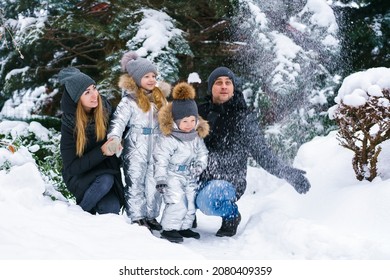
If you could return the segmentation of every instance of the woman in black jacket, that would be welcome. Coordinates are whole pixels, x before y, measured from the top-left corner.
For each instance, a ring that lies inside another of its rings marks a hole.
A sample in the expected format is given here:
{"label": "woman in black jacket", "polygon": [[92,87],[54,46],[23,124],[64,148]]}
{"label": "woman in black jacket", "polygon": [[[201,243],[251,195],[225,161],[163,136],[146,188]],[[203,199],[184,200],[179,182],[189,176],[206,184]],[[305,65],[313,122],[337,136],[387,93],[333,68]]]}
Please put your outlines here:
{"label": "woman in black jacket", "polygon": [[245,193],[248,158],[252,157],[262,167],[270,173],[289,182],[295,188],[298,193],[306,193],[311,185],[304,175],[304,171],[288,166],[276,157],[267,145],[258,125],[255,115],[247,108],[242,92],[236,90],[236,79],[234,73],[226,67],[217,67],[210,75],[208,79],[208,90],[210,94],[206,103],[198,105],[199,115],[208,121],[210,126],[210,133],[204,140],[209,152],[207,169],[202,173],[200,178],[201,186],[196,199],[197,206],[204,214],[222,217],[222,226],[215,235],[220,236],[235,236],[241,217],[236,202]]}
{"label": "woman in black jacket", "polygon": [[87,75],[72,66],[59,71],[59,80],[65,87],[61,102],[61,108],[63,112],[61,120],[61,142],[60,147],[63,164],[62,176],[68,189],[75,197],[77,203],[84,210],[93,214],[97,213],[101,214],[112,213],[118,214],[123,203],[123,186],[121,176],[119,159],[113,155],[121,150],[121,146],[110,139],[106,141],[107,128],[111,111],[111,107],[107,100],[102,97],[97,90],[95,81]]}

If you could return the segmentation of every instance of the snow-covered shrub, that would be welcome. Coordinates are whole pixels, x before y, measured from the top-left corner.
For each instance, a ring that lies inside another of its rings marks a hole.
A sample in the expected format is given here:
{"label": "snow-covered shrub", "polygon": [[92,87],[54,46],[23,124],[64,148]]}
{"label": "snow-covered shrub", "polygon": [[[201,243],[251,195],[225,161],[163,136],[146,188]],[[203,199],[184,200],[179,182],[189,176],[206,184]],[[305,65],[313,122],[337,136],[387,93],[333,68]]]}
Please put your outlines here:
{"label": "snow-covered shrub", "polygon": [[3,121],[0,122],[0,132],[1,144],[0,148],[7,149],[13,154],[4,159],[4,161],[0,159],[0,168],[4,170],[9,170],[15,165],[20,164],[16,157],[20,157],[18,150],[25,157],[29,157],[31,161],[35,162],[46,184],[46,189],[44,194],[54,199],[58,199],[62,200],[73,199],[72,195],[67,189],[63,181],[61,172],[62,166],[62,161],[60,153],[60,133],[51,128],[47,129],[37,122],[33,121],[29,124],[21,121]]}
{"label": "snow-covered shrub", "polygon": [[338,136],[341,145],[353,151],[354,155],[352,163],[357,179],[361,180],[365,179],[371,182],[377,175],[377,169],[378,157],[382,149],[380,144],[385,141],[390,139],[390,69],[381,67],[382,68],[373,68],[363,72],[358,72],[351,75],[345,79],[335,100],[337,104],[330,109],[330,117],[334,119],[339,126]]}

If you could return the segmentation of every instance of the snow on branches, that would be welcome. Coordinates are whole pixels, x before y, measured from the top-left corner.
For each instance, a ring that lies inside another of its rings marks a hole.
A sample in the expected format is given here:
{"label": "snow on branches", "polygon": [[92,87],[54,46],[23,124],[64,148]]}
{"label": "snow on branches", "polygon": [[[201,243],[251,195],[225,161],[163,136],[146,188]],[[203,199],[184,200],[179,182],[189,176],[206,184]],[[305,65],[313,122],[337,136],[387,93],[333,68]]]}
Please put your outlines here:
{"label": "snow on branches", "polygon": [[377,169],[378,156],[381,152],[381,148],[380,144],[390,138],[390,69],[384,68],[373,68],[363,72],[358,72],[351,75],[345,79],[335,100],[338,104],[329,109],[330,117],[336,121],[339,126],[338,139],[342,146],[353,151],[354,155],[352,162],[356,177],[360,181],[364,179],[371,181],[378,176]]}

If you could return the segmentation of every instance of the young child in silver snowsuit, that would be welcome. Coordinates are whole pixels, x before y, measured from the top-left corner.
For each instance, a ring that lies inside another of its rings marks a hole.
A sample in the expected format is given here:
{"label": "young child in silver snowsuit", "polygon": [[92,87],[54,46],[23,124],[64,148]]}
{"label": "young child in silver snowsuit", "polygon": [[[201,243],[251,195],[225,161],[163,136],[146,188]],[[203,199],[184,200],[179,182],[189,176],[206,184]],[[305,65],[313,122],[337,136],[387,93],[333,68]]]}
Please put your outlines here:
{"label": "young child in silver snowsuit", "polygon": [[156,219],[160,214],[161,196],[156,190],[154,176],[153,152],[156,141],[161,135],[158,125],[157,114],[160,108],[167,104],[166,96],[169,94],[170,89],[169,84],[164,91],[160,84],[158,88],[156,79],[157,73],[156,66],[146,59],[140,57],[134,52],[129,52],[124,54],[121,61],[123,74],[121,76],[119,82],[119,86],[123,91],[123,96],[114,113],[110,126],[108,137],[116,139],[118,146],[123,137],[123,149],[121,157],[123,164],[123,170],[126,184],[125,189],[126,211],[132,223],[138,224],[154,230],[161,230],[161,226]]}
{"label": "young child in silver snowsuit", "polygon": [[195,96],[195,91],[193,87],[183,82],[178,84],[174,87],[172,92],[173,100],[161,109],[158,115],[158,119],[161,131],[163,135],[158,139],[157,145],[154,151],[156,187],[163,195],[165,206],[160,223],[161,223],[163,230],[160,236],[172,242],[182,242],[184,238],[200,238],[199,233],[192,231],[191,227],[195,218],[195,198],[197,187],[197,179],[201,172],[206,168],[207,164],[208,151],[204,143],[203,138],[207,136],[209,129],[208,123],[198,116],[197,106],[194,100]]}

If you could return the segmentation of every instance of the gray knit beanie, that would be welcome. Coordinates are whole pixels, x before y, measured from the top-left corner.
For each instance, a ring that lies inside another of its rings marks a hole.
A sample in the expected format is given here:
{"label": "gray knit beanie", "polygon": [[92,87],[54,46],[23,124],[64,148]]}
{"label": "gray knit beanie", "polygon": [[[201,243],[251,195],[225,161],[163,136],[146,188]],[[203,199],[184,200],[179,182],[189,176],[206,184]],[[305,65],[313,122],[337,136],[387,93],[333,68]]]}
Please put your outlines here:
{"label": "gray knit beanie", "polygon": [[147,59],[139,57],[137,53],[133,51],[124,54],[121,60],[121,67],[123,72],[127,72],[134,80],[139,87],[141,84],[141,80],[144,75],[151,72],[157,75],[157,69],[155,65],[154,65]]}
{"label": "gray knit beanie", "polygon": [[186,117],[193,116],[198,117],[198,111],[196,103],[194,100],[173,100],[172,103],[172,116],[174,120],[175,121],[180,120]]}
{"label": "gray knit beanie", "polygon": [[74,67],[68,67],[61,70],[58,77],[61,84],[65,86],[66,90],[73,101],[77,103],[81,96],[88,87],[97,83],[91,78],[87,75],[83,73],[78,69]]}
{"label": "gray knit beanie", "polygon": [[195,90],[189,83],[181,82],[174,87],[172,93],[173,98],[172,105],[172,114],[173,120],[177,123],[182,119],[186,117],[192,116],[198,117],[198,110],[197,105],[194,99],[196,95]]}
{"label": "gray knit beanie", "polygon": [[212,87],[213,85],[218,78],[222,76],[226,76],[230,78],[232,80],[234,88],[235,86],[236,88],[236,78],[234,73],[229,68],[225,67],[219,67],[214,70],[211,73],[208,78],[208,93],[210,93],[211,95]]}

